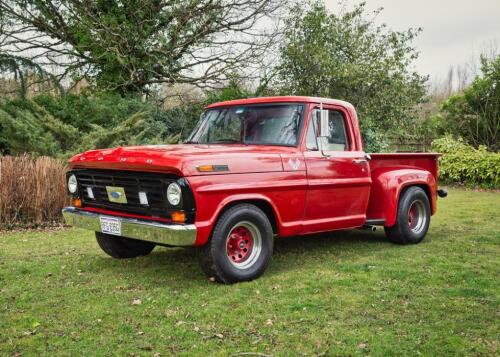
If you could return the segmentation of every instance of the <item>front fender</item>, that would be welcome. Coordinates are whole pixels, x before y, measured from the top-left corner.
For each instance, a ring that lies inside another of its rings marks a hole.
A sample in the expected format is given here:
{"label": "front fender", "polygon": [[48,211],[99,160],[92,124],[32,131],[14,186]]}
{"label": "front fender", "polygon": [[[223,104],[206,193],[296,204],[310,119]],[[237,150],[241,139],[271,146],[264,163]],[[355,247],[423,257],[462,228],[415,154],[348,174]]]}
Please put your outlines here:
{"label": "front fender", "polygon": [[307,180],[305,176],[305,171],[282,172],[268,172],[231,175],[193,176],[187,178],[193,191],[197,207],[195,223],[197,230],[197,236],[196,245],[200,246],[206,243],[221,212],[224,208],[237,202],[259,201],[264,203],[273,210],[279,235],[283,237],[298,234],[300,230],[304,211],[305,197],[307,186]]}
{"label": "front fender", "polygon": [[410,186],[420,186],[425,190],[429,198],[432,214],[436,212],[436,199],[437,183],[435,178],[430,171],[415,169],[380,169],[372,173],[372,187],[367,214],[367,219],[381,220],[385,221],[385,226],[389,227],[395,225],[399,199],[401,194],[404,189]]}
{"label": "front fender", "polygon": [[227,197],[218,204],[216,209],[208,221],[195,222],[198,229],[198,233],[196,241],[196,245],[199,246],[204,245],[208,240],[212,230],[223,209],[237,203],[257,201],[262,201],[267,203],[272,209],[276,220],[278,232],[282,226],[282,220],[279,211],[272,200],[268,197],[264,195],[252,193],[253,194],[238,194]]}

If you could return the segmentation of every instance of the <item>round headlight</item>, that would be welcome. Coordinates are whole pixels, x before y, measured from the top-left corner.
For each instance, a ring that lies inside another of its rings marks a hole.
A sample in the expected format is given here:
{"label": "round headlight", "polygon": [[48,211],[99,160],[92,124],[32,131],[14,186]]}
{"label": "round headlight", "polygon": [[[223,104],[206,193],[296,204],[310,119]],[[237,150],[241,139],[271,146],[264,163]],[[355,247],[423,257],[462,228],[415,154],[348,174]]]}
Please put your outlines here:
{"label": "round headlight", "polygon": [[181,194],[182,196],[181,188],[177,183],[173,182],[168,186],[167,191],[167,197],[168,201],[170,204],[175,206],[179,204],[181,200]]}
{"label": "round headlight", "polygon": [[77,192],[78,184],[76,176],[72,174],[72,175],[69,176],[68,181],[68,189],[70,193],[74,194]]}

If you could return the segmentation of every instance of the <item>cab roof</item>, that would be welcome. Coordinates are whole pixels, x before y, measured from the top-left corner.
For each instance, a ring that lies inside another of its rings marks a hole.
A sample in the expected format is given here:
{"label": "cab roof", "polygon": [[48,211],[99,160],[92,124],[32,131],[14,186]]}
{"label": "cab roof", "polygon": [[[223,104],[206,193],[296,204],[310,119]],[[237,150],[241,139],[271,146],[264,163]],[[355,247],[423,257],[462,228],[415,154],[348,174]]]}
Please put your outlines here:
{"label": "cab roof", "polygon": [[338,105],[352,108],[352,105],[350,103],[343,101],[334,99],[317,97],[301,96],[276,96],[272,97],[261,97],[233,100],[215,103],[211,104],[206,107],[207,109],[211,108],[233,106],[238,106],[254,104],[279,103],[315,103],[317,104],[322,103],[328,105]]}

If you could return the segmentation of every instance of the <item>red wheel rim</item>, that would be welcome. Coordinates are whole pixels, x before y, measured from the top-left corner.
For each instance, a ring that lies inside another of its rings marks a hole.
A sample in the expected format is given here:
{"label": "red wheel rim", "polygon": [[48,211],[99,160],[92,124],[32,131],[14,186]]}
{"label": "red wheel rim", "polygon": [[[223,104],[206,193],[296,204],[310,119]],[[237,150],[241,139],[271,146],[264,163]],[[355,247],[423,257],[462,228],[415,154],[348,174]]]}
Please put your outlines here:
{"label": "red wheel rim", "polygon": [[408,227],[416,234],[420,234],[425,229],[427,221],[426,209],[422,201],[416,199],[410,206],[408,210]]}
{"label": "red wheel rim", "polygon": [[418,218],[419,212],[417,205],[413,204],[410,208],[408,212],[408,224],[411,229],[414,229],[418,222]]}
{"label": "red wheel rim", "polygon": [[227,239],[226,245],[226,249],[229,259],[235,263],[241,263],[247,260],[250,256],[253,248],[254,242],[253,236],[249,229],[243,226],[237,226],[232,229]]}

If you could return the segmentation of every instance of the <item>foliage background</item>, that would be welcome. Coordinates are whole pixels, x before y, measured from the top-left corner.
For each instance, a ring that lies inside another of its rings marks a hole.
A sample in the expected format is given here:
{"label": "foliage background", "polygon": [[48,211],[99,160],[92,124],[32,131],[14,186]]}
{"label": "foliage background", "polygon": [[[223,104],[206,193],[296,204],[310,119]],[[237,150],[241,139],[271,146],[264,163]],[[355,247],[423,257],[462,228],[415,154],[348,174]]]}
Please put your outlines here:
{"label": "foliage background", "polygon": [[488,151],[485,146],[480,146],[476,148],[466,144],[463,140],[455,140],[450,134],[442,138],[434,140],[432,144],[432,149],[443,154],[440,160],[440,165],[439,169],[440,179],[445,182],[471,186],[477,186],[489,188],[495,188],[500,187],[500,153]]}
{"label": "foliage background", "polygon": [[313,2],[309,6],[299,5],[291,12],[284,35],[285,41],[281,48],[276,84],[284,94],[314,95],[324,97],[336,98],[348,101],[356,107],[359,117],[367,151],[381,151],[387,148],[387,131],[401,134],[416,121],[417,105],[424,101],[426,77],[418,74],[411,69],[411,63],[419,56],[411,44],[421,29],[410,29],[402,32],[392,31],[385,26],[377,24],[376,17],[379,11],[372,13],[367,11],[363,2],[352,9],[342,11],[338,14],[329,13],[322,2]]}
{"label": "foliage background", "polygon": [[64,158],[78,152],[94,148],[101,148],[118,146],[178,142],[192,128],[201,109],[200,105],[179,107],[168,110],[162,110],[154,104],[132,97],[125,97],[112,93],[101,93],[94,95],[78,95],[70,94],[59,97],[44,94],[28,99],[14,99],[0,103],[0,125],[2,132],[0,139],[0,148],[4,154],[17,155],[27,152],[36,155],[45,155]]}
{"label": "foliage background", "polygon": [[463,138],[468,143],[476,147],[483,145],[489,150],[498,152],[500,149],[500,142],[499,138],[500,130],[500,56],[494,58],[481,57],[481,74],[476,77],[468,88],[465,89],[462,93],[458,93],[445,100],[441,107],[441,111],[435,119],[441,127],[441,132],[447,132]]}

